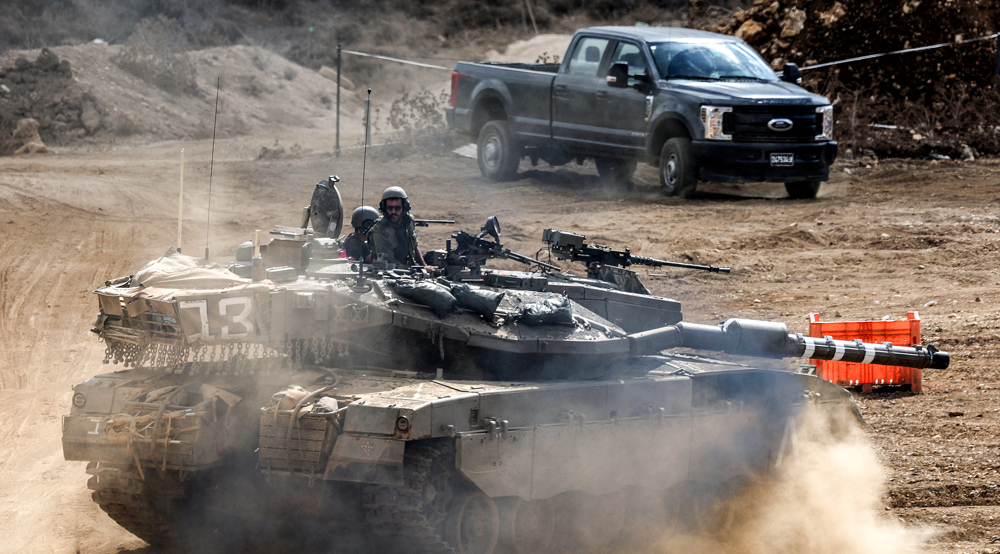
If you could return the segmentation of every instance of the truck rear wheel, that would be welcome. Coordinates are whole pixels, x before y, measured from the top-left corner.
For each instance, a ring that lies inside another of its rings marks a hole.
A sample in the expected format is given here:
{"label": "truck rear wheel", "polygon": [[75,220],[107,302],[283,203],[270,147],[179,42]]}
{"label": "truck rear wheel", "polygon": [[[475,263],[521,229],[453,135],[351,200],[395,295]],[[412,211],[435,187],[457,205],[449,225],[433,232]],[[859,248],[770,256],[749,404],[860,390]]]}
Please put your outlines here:
{"label": "truck rear wheel", "polygon": [[809,181],[805,181],[789,182],[785,183],[786,190],[789,196],[794,199],[810,199],[815,198],[823,182],[816,180],[811,180]]}
{"label": "truck rear wheel", "polygon": [[631,178],[634,174],[637,168],[638,162],[633,159],[603,158],[600,157],[595,159],[595,163],[598,173],[603,180],[616,184],[631,186]]}
{"label": "truck rear wheel", "polygon": [[683,138],[673,138],[665,142],[660,154],[660,182],[666,196],[679,196],[685,198],[693,197],[697,184],[697,170],[694,158],[692,153],[690,140]]}
{"label": "truck rear wheel", "polygon": [[481,130],[478,140],[478,162],[482,175],[491,181],[507,181],[515,178],[520,161],[521,147],[515,143],[508,121],[495,120],[487,123]]}

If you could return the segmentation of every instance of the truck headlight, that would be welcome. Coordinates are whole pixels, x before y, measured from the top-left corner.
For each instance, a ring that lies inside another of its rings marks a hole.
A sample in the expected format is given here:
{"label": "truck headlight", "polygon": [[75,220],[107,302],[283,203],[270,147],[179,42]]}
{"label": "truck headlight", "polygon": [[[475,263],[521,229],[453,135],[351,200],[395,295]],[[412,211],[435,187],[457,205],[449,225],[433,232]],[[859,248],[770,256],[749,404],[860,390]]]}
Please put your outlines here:
{"label": "truck headlight", "polygon": [[822,116],[820,129],[822,133],[816,136],[816,140],[833,140],[833,105],[827,105],[825,106],[816,107],[816,113]]}
{"label": "truck headlight", "polygon": [[732,140],[732,136],[724,134],[723,125],[724,114],[732,112],[732,107],[705,106],[701,106],[701,119],[705,127],[705,139],[714,140]]}

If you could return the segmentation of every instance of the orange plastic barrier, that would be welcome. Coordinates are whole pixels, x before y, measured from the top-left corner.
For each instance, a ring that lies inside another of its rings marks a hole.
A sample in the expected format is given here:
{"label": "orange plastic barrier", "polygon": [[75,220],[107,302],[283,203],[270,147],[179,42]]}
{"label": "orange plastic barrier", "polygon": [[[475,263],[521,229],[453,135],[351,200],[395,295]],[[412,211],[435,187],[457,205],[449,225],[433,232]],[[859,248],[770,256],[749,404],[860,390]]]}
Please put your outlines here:
{"label": "orange plastic barrier", "polygon": [[[907,313],[907,320],[885,321],[820,322],[819,313],[809,313],[809,335],[813,337],[830,337],[834,339],[847,340],[861,339],[865,342],[878,343],[888,342],[898,346],[912,346],[920,344],[921,336],[919,315],[915,310]],[[871,364],[864,364],[819,360],[813,360],[817,368],[816,372],[819,377],[844,387],[858,387],[863,392],[870,392],[873,385],[909,387],[912,392],[922,392],[922,370],[918,368],[910,368]]]}

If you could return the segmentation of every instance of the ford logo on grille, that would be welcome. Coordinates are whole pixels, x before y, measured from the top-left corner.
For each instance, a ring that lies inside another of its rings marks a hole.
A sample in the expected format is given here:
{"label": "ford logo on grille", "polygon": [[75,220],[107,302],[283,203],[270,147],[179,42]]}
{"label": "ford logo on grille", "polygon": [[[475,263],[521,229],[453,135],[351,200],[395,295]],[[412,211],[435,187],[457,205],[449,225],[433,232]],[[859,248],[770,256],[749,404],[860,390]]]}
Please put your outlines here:
{"label": "ford logo on grille", "polygon": [[781,132],[789,130],[793,127],[793,123],[791,120],[783,118],[777,118],[769,121],[767,125],[770,130]]}

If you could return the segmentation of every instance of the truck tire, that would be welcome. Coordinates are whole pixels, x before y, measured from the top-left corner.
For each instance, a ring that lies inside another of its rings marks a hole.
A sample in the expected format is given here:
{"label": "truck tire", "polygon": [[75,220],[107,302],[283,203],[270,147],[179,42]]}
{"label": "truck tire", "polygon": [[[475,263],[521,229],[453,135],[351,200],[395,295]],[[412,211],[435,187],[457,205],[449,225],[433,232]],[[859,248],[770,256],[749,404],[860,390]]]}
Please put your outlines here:
{"label": "truck tire", "polygon": [[479,167],[483,176],[491,181],[508,181],[515,178],[520,161],[521,147],[514,141],[508,121],[495,120],[487,123],[481,130],[478,140],[478,152],[477,156]]}
{"label": "truck tire", "polygon": [[631,188],[631,178],[635,173],[638,164],[637,160],[631,159],[607,158],[599,157],[595,159],[595,163],[598,173],[603,180],[614,184],[625,185]]}
{"label": "truck tire", "polygon": [[685,198],[693,197],[697,184],[697,167],[691,149],[690,139],[682,138],[672,138],[664,144],[660,154],[660,183],[666,196],[679,196]]}
{"label": "truck tire", "polygon": [[808,181],[788,182],[784,184],[789,197],[796,199],[810,199],[815,198],[823,182],[816,180],[812,180]]}

